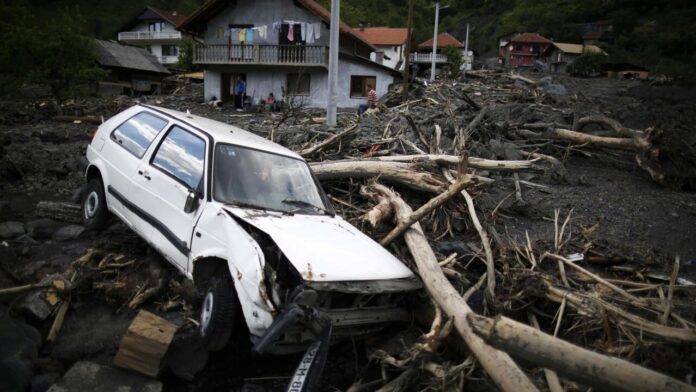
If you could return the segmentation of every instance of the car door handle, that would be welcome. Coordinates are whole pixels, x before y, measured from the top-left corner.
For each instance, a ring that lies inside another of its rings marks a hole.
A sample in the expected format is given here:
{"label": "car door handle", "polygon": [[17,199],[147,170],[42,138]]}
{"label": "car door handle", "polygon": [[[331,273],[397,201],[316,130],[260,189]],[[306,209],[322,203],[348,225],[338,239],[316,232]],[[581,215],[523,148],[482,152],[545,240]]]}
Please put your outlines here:
{"label": "car door handle", "polygon": [[146,171],[139,170],[138,173],[138,174],[142,176],[147,180],[151,180],[151,178],[148,172]]}

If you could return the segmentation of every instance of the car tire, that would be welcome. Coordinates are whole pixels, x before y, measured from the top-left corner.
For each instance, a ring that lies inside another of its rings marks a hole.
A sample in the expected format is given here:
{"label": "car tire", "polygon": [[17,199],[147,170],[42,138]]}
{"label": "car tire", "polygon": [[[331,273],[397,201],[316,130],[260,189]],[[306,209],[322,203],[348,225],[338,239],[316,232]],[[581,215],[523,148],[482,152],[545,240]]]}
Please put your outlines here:
{"label": "car tire", "polygon": [[217,276],[210,279],[207,290],[205,290],[201,307],[200,324],[200,333],[206,344],[208,351],[218,351],[223,349],[227,344],[234,328],[234,322],[236,302],[236,298],[233,285],[229,277],[221,277]]}
{"label": "car tire", "polygon": [[108,210],[106,203],[103,182],[99,179],[91,179],[86,186],[82,198],[82,218],[84,226],[88,230],[101,231],[106,225],[108,214]]}

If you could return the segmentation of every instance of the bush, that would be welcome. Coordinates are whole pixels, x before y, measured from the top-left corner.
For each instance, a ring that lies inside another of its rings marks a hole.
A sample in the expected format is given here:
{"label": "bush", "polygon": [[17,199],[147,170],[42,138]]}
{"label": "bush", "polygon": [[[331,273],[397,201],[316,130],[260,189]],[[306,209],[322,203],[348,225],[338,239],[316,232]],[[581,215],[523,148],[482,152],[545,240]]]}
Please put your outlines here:
{"label": "bush", "polygon": [[607,55],[601,52],[591,51],[585,49],[581,55],[569,66],[569,70],[572,75],[585,77],[590,76],[595,76],[601,74],[602,70],[602,64],[606,63],[607,59]]}
{"label": "bush", "polygon": [[446,56],[448,65],[450,69],[450,77],[455,78],[459,76],[461,68],[463,64],[463,58],[459,48],[452,45],[447,45],[441,52]]}

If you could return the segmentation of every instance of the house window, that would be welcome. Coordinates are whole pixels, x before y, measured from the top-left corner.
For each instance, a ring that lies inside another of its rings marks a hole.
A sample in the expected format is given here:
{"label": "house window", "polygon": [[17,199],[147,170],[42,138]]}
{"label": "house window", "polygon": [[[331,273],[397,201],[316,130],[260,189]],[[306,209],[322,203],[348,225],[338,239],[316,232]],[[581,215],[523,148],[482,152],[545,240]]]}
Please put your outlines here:
{"label": "house window", "polygon": [[148,31],[153,32],[159,32],[163,31],[164,23],[165,22],[150,22],[148,26]]}
{"label": "house window", "polygon": [[368,85],[371,85],[373,88],[376,87],[376,76],[365,76],[351,75],[350,92],[350,97],[367,97],[369,89],[368,90]]}
{"label": "house window", "polygon": [[515,50],[519,51],[523,50],[523,48],[521,44],[517,44],[516,46],[515,44]]}
{"label": "house window", "polygon": [[310,95],[310,74],[304,74],[291,73],[287,74],[286,95]]}
{"label": "house window", "polygon": [[162,56],[178,56],[178,50],[177,46],[173,45],[162,45]]}

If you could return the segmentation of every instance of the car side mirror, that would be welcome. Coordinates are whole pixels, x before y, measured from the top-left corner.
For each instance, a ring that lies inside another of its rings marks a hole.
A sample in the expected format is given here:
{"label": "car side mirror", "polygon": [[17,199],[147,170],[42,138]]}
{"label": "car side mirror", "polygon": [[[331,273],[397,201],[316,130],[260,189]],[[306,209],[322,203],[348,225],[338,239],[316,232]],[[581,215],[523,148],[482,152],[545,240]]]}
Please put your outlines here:
{"label": "car side mirror", "polygon": [[199,199],[198,192],[194,190],[190,190],[187,196],[184,208],[184,212],[186,213],[190,213],[196,211],[199,205]]}

